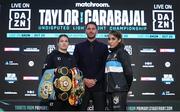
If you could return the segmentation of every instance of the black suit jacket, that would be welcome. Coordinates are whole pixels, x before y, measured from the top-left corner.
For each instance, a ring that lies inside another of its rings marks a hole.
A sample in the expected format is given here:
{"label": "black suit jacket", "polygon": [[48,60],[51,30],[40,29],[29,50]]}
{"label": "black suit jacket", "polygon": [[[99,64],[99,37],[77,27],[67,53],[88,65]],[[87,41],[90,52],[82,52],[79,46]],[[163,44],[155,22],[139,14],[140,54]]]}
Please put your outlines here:
{"label": "black suit jacket", "polygon": [[86,90],[93,91],[104,91],[104,80],[105,74],[104,76],[105,63],[108,53],[108,49],[107,45],[96,40],[92,42],[90,42],[87,40],[85,41],[80,43],[75,46],[74,55],[76,62],[77,65],[82,72],[83,72],[84,78],[95,79],[97,80],[96,85],[91,88],[87,88],[86,86]]}

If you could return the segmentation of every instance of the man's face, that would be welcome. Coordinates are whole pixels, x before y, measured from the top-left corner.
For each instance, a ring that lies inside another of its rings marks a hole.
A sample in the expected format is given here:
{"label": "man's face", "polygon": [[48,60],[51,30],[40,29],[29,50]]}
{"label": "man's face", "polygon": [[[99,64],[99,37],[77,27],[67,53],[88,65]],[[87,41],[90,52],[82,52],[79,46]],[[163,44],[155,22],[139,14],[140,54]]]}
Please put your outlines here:
{"label": "man's face", "polygon": [[86,33],[88,38],[91,39],[95,38],[96,35],[98,31],[97,30],[95,25],[93,24],[88,24],[86,29]]}

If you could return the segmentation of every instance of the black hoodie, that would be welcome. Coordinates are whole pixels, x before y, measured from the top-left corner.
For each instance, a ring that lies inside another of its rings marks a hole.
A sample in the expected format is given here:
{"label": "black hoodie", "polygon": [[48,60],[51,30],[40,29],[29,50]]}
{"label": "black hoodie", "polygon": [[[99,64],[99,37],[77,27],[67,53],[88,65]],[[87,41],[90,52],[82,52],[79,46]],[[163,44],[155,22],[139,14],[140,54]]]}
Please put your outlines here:
{"label": "black hoodie", "polygon": [[71,55],[67,52],[68,53],[63,53],[57,50],[55,50],[51,52],[46,58],[42,72],[42,75],[45,71],[45,70],[49,69],[53,69],[54,68],[66,66],[66,67],[73,68],[75,65],[75,61],[72,55]]}
{"label": "black hoodie", "polygon": [[133,78],[133,74],[131,64],[130,57],[126,50],[124,50],[124,44],[120,44],[113,48],[108,49],[111,51],[108,56],[106,63],[106,90],[107,92],[124,91],[129,91]]}

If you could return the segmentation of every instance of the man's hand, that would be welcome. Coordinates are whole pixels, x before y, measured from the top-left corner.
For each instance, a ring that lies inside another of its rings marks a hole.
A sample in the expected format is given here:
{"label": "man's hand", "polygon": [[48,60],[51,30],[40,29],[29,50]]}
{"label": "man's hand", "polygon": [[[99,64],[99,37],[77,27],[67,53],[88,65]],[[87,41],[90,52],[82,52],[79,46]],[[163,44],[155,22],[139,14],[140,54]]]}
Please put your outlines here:
{"label": "man's hand", "polygon": [[90,79],[84,78],[84,82],[87,87],[90,88],[94,86],[96,84],[97,80],[93,79]]}

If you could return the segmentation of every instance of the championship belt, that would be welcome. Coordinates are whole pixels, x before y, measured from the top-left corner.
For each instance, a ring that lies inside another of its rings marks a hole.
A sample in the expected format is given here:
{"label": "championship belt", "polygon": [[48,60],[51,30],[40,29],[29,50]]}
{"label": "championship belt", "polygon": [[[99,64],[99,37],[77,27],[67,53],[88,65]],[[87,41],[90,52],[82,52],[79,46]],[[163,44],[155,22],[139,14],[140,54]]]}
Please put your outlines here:
{"label": "championship belt", "polygon": [[66,67],[58,67],[56,73],[56,74],[61,76],[62,75],[68,75],[69,73],[69,69]]}
{"label": "championship belt", "polygon": [[[43,99],[54,100],[59,99],[63,101],[69,100],[70,105],[77,106],[75,105],[81,104],[82,96],[84,94],[85,88],[84,90],[83,76],[82,72],[77,68],[75,67],[71,69],[69,69],[66,67],[58,67],[55,72],[55,69],[49,69],[45,71],[39,85],[38,90],[38,96]],[[56,92],[56,96],[55,94]]]}
{"label": "championship belt", "polygon": [[47,81],[43,82],[40,92],[40,96],[44,99],[48,99],[49,95],[51,95],[53,91],[53,86],[51,82],[50,81]]}
{"label": "championship belt", "polygon": [[57,95],[58,99],[59,99],[63,101],[67,100],[68,99],[70,90],[72,86],[72,82],[70,76],[71,76],[69,71],[68,67],[58,67],[55,73],[56,74],[54,82],[54,86],[56,89],[57,94],[58,92],[58,97]]}
{"label": "championship belt", "polygon": [[64,92],[66,92],[70,90],[72,85],[71,83],[71,79],[67,76],[62,76],[59,78],[55,79],[54,84],[54,86]]}
{"label": "championship belt", "polygon": [[82,72],[77,68],[75,67],[71,69],[70,69],[72,76],[72,86],[71,93],[69,97],[69,101],[70,105],[74,105],[75,106],[79,104],[81,104],[82,99],[82,95],[83,95],[85,90],[83,80],[83,76]]}
{"label": "championship belt", "polygon": [[67,100],[69,96],[67,92],[64,92],[60,94],[59,93],[58,98],[61,99],[62,101],[66,101]]}
{"label": "championship belt", "polygon": [[41,99],[55,100],[56,99],[55,96],[55,92],[53,86],[54,73],[54,69],[49,69],[45,71],[39,85],[38,90],[38,97],[43,98]]}

